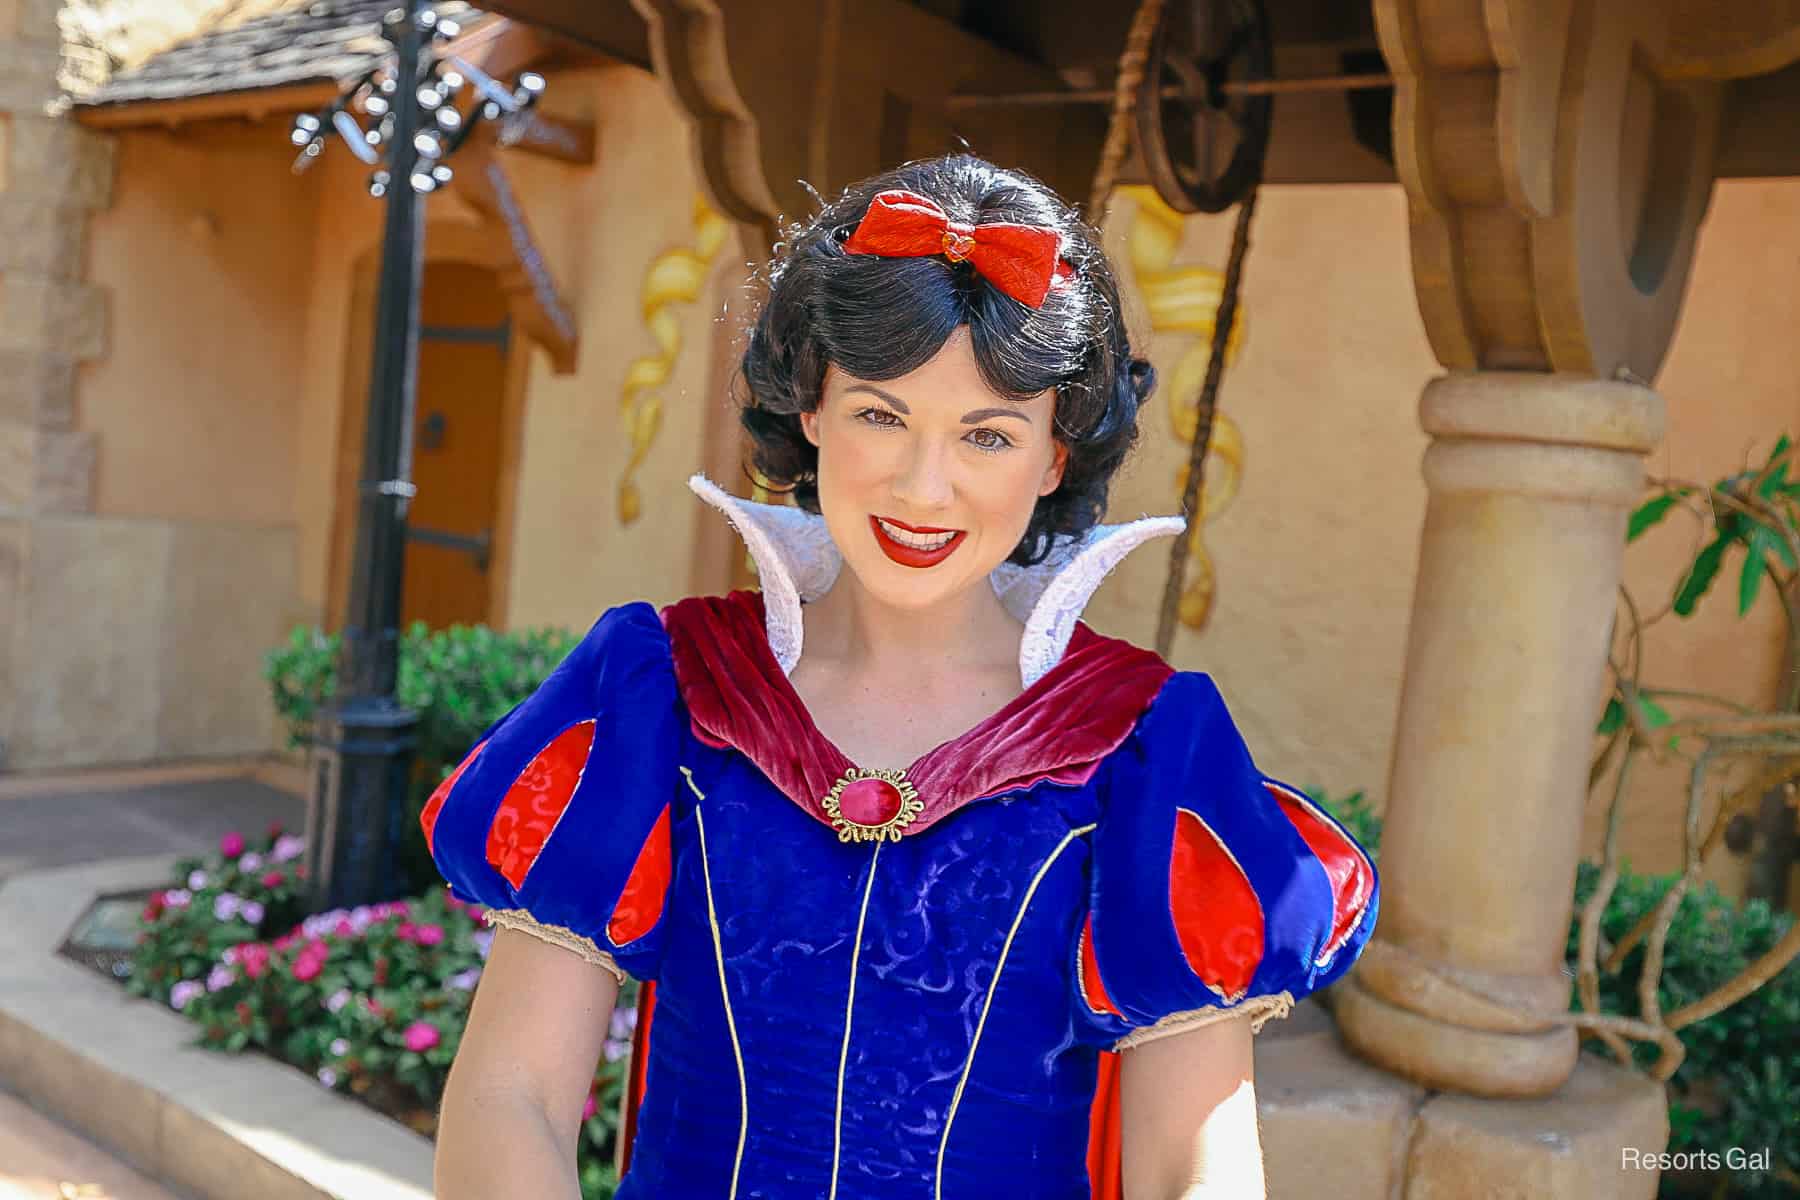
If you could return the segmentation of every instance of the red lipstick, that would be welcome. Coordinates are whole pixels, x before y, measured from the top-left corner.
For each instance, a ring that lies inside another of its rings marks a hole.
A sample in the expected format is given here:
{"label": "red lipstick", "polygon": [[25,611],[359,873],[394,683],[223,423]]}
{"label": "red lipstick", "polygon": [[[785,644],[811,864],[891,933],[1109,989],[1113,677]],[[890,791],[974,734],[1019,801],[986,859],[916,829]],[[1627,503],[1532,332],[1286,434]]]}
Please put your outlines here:
{"label": "red lipstick", "polygon": [[[960,544],[966,535],[964,531],[954,531],[954,535],[940,548],[928,552],[904,545],[889,537],[881,527],[881,519],[871,515],[870,525],[879,546],[890,559],[904,566],[922,568],[933,566],[947,558]],[[913,526],[897,520],[887,519],[896,527],[912,532],[926,535],[953,532],[949,530]]]}

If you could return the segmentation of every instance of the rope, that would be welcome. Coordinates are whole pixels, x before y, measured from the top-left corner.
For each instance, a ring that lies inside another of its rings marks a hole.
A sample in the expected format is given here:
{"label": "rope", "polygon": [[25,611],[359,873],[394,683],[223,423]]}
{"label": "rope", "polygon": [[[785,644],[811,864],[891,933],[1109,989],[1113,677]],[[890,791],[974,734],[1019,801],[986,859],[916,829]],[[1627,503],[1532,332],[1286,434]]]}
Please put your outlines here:
{"label": "rope", "polygon": [[1142,81],[1151,43],[1164,8],[1164,0],[1141,0],[1121,54],[1108,129],[1094,177],[1086,215],[1091,225],[1101,225],[1104,210],[1129,146],[1137,95]]}
{"label": "rope", "polygon": [[[1236,318],[1244,262],[1249,244],[1249,233],[1258,193],[1254,183],[1239,205],[1218,313],[1213,328],[1210,358],[1196,413],[1196,422],[1181,510],[1192,521],[1199,522],[1205,463],[1210,447],[1226,356]],[[1174,539],[1158,626],[1156,649],[1165,659],[1170,655],[1176,625],[1191,539],[1185,536]]]}

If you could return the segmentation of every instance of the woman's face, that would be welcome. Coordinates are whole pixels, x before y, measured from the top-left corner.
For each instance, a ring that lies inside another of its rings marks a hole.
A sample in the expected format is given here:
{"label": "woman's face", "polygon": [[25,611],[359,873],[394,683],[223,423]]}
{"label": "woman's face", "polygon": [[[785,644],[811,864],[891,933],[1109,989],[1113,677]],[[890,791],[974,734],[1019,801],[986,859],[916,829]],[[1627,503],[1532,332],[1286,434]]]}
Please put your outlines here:
{"label": "woman's face", "polygon": [[1053,438],[1054,392],[1049,390],[1019,402],[992,393],[978,372],[967,326],[957,329],[934,358],[905,376],[880,382],[861,380],[832,366],[827,369],[819,410],[800,415],[804,434],[818,449],[818,489],[822,516],[847,565],[870,592],[893,607],[926,608],[981,581],[1019,545],[1039,498],[1059,485],[1068,449]]}

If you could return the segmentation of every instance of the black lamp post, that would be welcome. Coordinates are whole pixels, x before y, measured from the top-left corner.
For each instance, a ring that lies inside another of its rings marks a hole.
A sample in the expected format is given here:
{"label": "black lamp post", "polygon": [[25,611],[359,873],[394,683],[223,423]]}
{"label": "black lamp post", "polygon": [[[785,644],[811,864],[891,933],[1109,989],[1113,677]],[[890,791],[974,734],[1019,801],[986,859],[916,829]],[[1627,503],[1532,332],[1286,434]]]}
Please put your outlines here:
{"label": "black lamp post", "polygon": [[[438,53],[433,44],[451,41],[461,30],[420,0],[404,0],[383,19],[382,34],[394,47],[392,54],[324,109],[295,118],[291,140],[302,149],[294,170],[303,170],[319,157],[332,130],[373,170],[368,190],[385,203],[385,225],[351,587],[334,703],[319,719],[306,825],[309,908],[315,911],[391,899],[404,887],[398,860],[418,717],[396,698],[407,507],[416,489],[410,481],[423,253],[423,198],[453,179],[446,159],[486,120],[521,120],[543,90],[542,76],[526,73],[509,89],[452,53]],[[467,88],[474,101],[466,110],[459,102]],[[373,121],[367,128],[356,118],[357,109]]]}

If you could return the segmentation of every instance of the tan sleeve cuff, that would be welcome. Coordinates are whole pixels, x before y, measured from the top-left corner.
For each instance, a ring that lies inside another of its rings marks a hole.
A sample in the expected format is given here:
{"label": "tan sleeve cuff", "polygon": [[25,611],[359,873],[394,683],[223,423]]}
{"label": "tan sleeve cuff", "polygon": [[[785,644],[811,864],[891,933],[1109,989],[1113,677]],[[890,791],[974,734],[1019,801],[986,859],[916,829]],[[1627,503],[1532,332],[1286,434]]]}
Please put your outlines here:
{"label": "tan sleeve cuff", "polygon": [[1228,1007],[1205,1008],[1170,1014],[1151,1025],[1134,1031],[1115,1043],[1112,1050],[1119,1051],[1193,1030],[1222,1020],[1245,1015],[1250,1017],[1252,1034],[1258,1033],[1269,1020],[1287,1017],[1294,1003],[1291,992],[1284,991],[1277,994],[1250,998]]}
{"label": "tan sleeve cuff", "polygon": [[483,911],[483,919],[490,927],[513,929],[576,954],[584,960],[609,971],[622,986],[627,976],[609,953],[599,948],[593,940],[564,927],[539,922],[523,909],[489,909]]}

